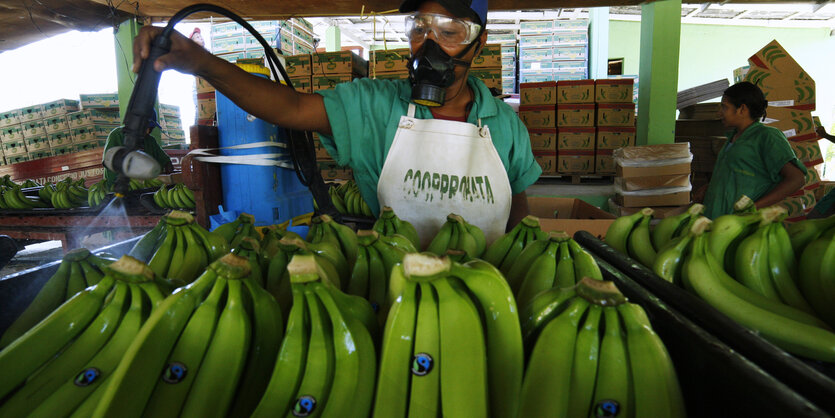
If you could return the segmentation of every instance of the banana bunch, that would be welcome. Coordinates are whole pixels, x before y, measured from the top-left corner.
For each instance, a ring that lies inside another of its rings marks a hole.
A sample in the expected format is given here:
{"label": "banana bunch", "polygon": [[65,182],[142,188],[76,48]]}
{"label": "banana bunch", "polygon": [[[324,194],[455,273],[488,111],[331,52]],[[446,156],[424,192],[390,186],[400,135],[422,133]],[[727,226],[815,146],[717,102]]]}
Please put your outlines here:
{"label": "banana bunch", "polygon": [[55,183],[45,183],[42,188],[38,190],[38,195],[41,200],[51,205],[51,198],[52,194],[56,191],[56,187]]}
{"label": "banana bunch", "polygon": [[156,188],[162,186],[164,183],[160,180],[156,178],[151,178],[153,179],[147,179],[142,182],[141,181],[142,187],[143,188]]}
{"label": "banana bunch", "polygon": [[583,278],[587,277],[598,280],[602,280],[602,274],[592,255],[585,250],[575,241],[564,232],[544,232],[540,231],[543,238],[534,240],[527,244],[511,263],[505,276],[510,287],[516,296],[517,305],[521,308],[526,306],[534,296],[540,292],[553,287],[572,287]]}
{"label": "banana bunch", "polygon": [[758,211],[738,215],[734,214],[723,215],[716,218],[712,224],[707,238],[708,242],[708,249],[720,263],[725,271],[732,276],[735,276],[735,256],[740,243],[757,230],[759,224],[763,222],[764,215],[773,216],[780,215],[773,209],[766,208],[762,211]]}
{"label": "banana bunch", "polygon": [[10,175],[8,173],[1,178],[0,179],[0,186],[13,187],[20,186],[20,185],[12,180]]}
{"label": "banana bunch", "polygon": [[141,260],[148,259],[148,264],[155,273],[161,277],[189,283],[199,276],[208,265],[228,252],[230,247],[222,236],[208,231],[195,223],[192,215],[186,212],[174,210],[161,219],[160,223],[137,243],[130,253]]}
{"label": "banana bunch", "polygon": [[214,231],[212,231],[226,239],[231,248],[235,248],[243,237],[248,236],[259,241],[261,240],[260,234],[254,225],[255,221],[254,216],[245,213],[241,213],[236,220],[219,226]]}
{"label": "banana bunch", "polygon": [[250,275],[251,279],[264,288],[265,284],[261,266],[262,259],[261,254],[262,253],[260,245],[256,240],[250,237],[244,237],[240,242],[237,247],[233,248],[231,252],[248,260],[251,272]]}
{"label": "banana bunch", "polygon": [[686,415],[681,391],[671,359],[663,343],[653,330],[646,314],[639,305],[628,303],[612,282],[584,278],[573,288],[552,289],[537,296],[536,303],[522,313],[522,329],[531,348],[521,392],[518,416],[533,417],[574,417],[633,416],[637,418],[682,417]]}
{"label": "banana bunch", "polygon": [[0,367],[3,371],[3,378],[0,382],[0,398],[8,396],[0,407],[0,416],[90,416],[132,342],[142,334],[140,330],[147,318],[156,314],[165,296],[156,282],[153,272],[141,262],[128,256],[122,258],[104,268],[104,276],[94,285],[76,294],[25,334],[0,351]]}
{"label": "banana bunch", "polygon": [[523,372],[523,350],[516,306],[509,287],[498,269],[480,259],[461,264],[426,253],[414,253],[405,255],[404,261],[393,269],[391,281],[402,286],[388,316],[384,332],[373,416],[380,418],[412,416],[481,417],[516,417]]}
{"label": "banana bunch", "polygon": [[106,265],[115,260],[91,254],[86,248],[79,248],[70,251],[64,256],[56,272],[46,282],[30,304],[21,314],[7,329],[0,339],[0,348],[4,347],[22,335],[56,309],[67,300],[88,287],[96,285],[103,277]]}
{"label": "banana bunch", "polygon": [[480,258],[486,249],[486,241],[485,236],[482,230],[476,226],[468,223],[461,216],[454,214],[448,214],[447,220],[425,250],[439,256],[444,255],[448,249],[460,250],[465,252],[469,258]]}
{"label": "banana bunch", "polygon": [[54,191],[50,197],[53,208],[66,209],[85,206],[88,204],[88,190],[84,186],[84,178],[77,181],[73,181],[68,178],[57,183]]}
{"label": "banana bunch", "polygon": [[38,197],[28,196],[22,192],[22,187],[18,185],[10,187],[6,186],[0,186],[0,209],[29,210],[35,208],[50,208],[51,204],[45,202]]}
{"label": "banana bunch", "polygon": [[182,183],[178,183],[168,188],[165,184],[160,185],[158,190],[153,195],[154,203],[161,208],[180,209],[195,209],[195,199],[192,191]]}
{"label": "banana bunch", "polygon": [[329,241],[338,246],[348,263],[350,268],[352,268],[357,258],[357,238],[356,234],[350,227],[340,224],[335,221],[328,215],[322,215],[312,218],[306,238],[307,241],[315,244],[324,241]]}
{"label": "banana bunch", "polygon": [[330,187],[328,191],[332,201],[339,213],[347,215],[373,217],[373,214],[367,204],[362,197],[358,186],[354,180],[350,180],[338,186]]}
{"label": "banana bunch", "polygon": [[[697,220],[691,230],[694,236],[688,256],[683,265],[682,276],[683,286],[729,317],[790,353],[821,361],[835,362],[835,336],[824,322],[807,312],[765,296],[740,283],[747,279],[738,281],[729,275],[709,247],[709,234],[704,232],[710,227],[712,222],[706,218]],[[773,245],[775,256],[771,266],[779,266],[785,255],[790,254],[790,246],[785,243],[781,233],[771,231],[775,228],[765,224],[755,235],[765,235],[766,239],[758,238],[757,246],[765,246],[764,260],[749,260],[750,265],[769,266],[768,257],[772,251],[768,247]],[[808,273],[803,266],[803,261],[815,262],[801,258],[799,280],[801,289],[808,281],[804,274]],[[770,279],[770,271],[765,271],[763,281]],[[784,274],[777,278],[786,281],[792,280]],[[831,261],[817,260],[817,267]],[[815,253],[816,258],[825,254]],[[814,299],[810,299],[814,306]]]}
{"label": "banana bunch", "polygon": [[829,231],[835,227],[835,215],[830,217],[818,219],[809,219],[792,223],[786,226],[794,253],[797,259],[800,259],[805,249],[808,245],[822,236],[825,232]]}
{"label": "banana bunch", "polygon": [[386,206],[381,209],[379,218],[375,222],[372,229],[382,235],[389,236],[396,234],[406,237],[416,248],[420,248],[420,241],[416,230],[412,224],[399,218],[394,212],[391,207]]}
{"label": "banana bunch", "polygon": [[130,178],[129,183],[129,189],[130,191],[139,190],[145,188],[145,184],[144,181],[132,178]]}
{"label": "banana bunch", "polygon": [[192,283],[176,291],[157,305],[129,346],[123,352],[122,359],[99,396],[99,403],[86,416],[117,416],[124,417],[157,416],[163,417],[192,416],[198,417],[235,415],[248,416],[255,408],[269,382],[283,337],[283,320],[277,302],[250,277],[250,262],[234,254],[227,254],[213,263]]}
{"label": "banana bunch", "polygon": [[21,184],[21,187],[25,188],[40,187],[41,187],[41,184],[31,179],[28,179]]}
{"label": "banana bunch", "polygon": [[493,242],[486,250],[481,258],[493,265],[506,275],[510,269],[513,263],[525,247],[530,243],[536,240],[547,238],[547,234],[541,230],[539,220],[536,216],[528,215],[509,232],[503,235]]}
{"label": "banana bunch", "polygon": [[292,301],[292,291],[287,267],[294,255],[313,255],[319,267],[327,273],[326,277],[336,289],[342,289],[350,276],[350,269],[348,263],[337,244],[331,241],[324,241],[317,243],[307,243],[299,235],[288,231],[283,238],[279,240],[274,249],[270,249],[273,254],[267,269],[265,289],[274,296],[285,313],[289,312]]}
{"label": "banana bunch", "polygon": [[561,288],[573,287],[585,277],[598,280],[603,279],[600,269],[592,255],[585,250],[575,241],[564,232],[549,232],[547,238],[535,241],[523,250],[511,268],[507,277],[510,286],[516,296],[517,305],[521,308],[527,306],[536,295],[543,291],[554,287]]}
{"label": "banana bunch", "polygon": [[367,326],[375,326],[371,306],[362,298],[344,294],[330,283],[334,282],[320,266],[313,255],[294,255],[287,267],[292,288],[292,307],[288,319],[285,337],[280,349],[272,376],[262,398],[252,414],[253,417],[295,416],[350,417],[364,418],[369,416],[373,399],[376,373],[376,359],[373,333]]}
{"label": "banana bunch", "polygon": [[[790,227],[789,233],[794,232],[795,242],[802,235],[798,232],[811,227],[820,228],[817,236],[804,246],[798,262],[797,282],[803,294],[819,317],[826,321],[829,326],[835,327],[835,307],[832,302],[835,298],[835,225],[835,215],[823,219],[799,221],[808,225],[799,226],[795,224]],[[814,233],[805,233],[806,237],[814,236]],[[785,247],[785,240],[782,245]]]}
{"label": "banana bunch", "polygon": [[351,272],[347,287],[347,293],[365,298],[370,302],[381,323],[385,322],[386,309],[397,295],[389,294],[390,288],[389,277],[394,266],[402,262],[406,254],[418,252],[411,241],[402,235],[396,234],[389,236],[384,235],[372,230],[360,230],[357,234],[358,248],[358,256]]}
{"label": "banana bunch", "polygon": [[107,194],[112,191],[108,186],[107,182],[101,180],[91,186],[88,190],[88,198],[87,202],[89,207],[97,207],[104,201]]}

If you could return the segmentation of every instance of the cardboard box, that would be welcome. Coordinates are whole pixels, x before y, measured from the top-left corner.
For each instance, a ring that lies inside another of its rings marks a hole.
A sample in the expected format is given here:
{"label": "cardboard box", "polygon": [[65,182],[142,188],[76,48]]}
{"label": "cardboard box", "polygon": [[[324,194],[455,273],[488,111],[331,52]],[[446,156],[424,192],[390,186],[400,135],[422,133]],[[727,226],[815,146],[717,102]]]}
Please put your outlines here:
{"label": "cardboard box", "polygon": [[95,140],[91,140],[78,143],[74,143],[72,146],[75,152],[85,151],[104,147],[106,140],[96,139]]}
{"label": "cardboard box", "polygon": [[815,196],[817,200],[821,199],[829,193],[835,190],[835,181],[821,181],[820,186],[815,191]]}
{"label": "cardboard box", "polygon": [[321,76],[348,74],[353,74],[361,76],[367,76],[368,72],[368,62],[360,56],[350,51],[331,52],[317,53],[312,56],[312,67],[311,72],[314,77]]}
{"label": "cardboard box", "polygon": [[203,93],[214,92],[215,88],[206,80],[200,77],[195,77],[196,83],[196,93],[199,94]]}
{"label": "cardboard box", "polygon": [[408,48],[400,48],[398,49],[380,50],[370,51],[369,74],[379,73],[400,72],[408,71],[407,65],[410,57],[410,52]]}
{"label": "cardboard box", "polygon": [[304,93],[313,93],[312,80],[311,76],[307,76],[295,77],[290,77],[291,84],[295,89],[296,91]]}
{"label": "cardboard box", "polygon": [[625,207],[631,207],[638,208],[658,206],[675,206],[688,205],[690,202],[690,191],[675,192],[652,195],[626,195],[617,193],[615,200],[618,205]]}
{"label": "cardboard box", "polygon": [[21,125],[13,125],[0,128],[0,142],[4,143],[8,142],[21,141],[24,139],[23,134],[23,130]]}
{"label": "cardboard box", "polygon": [[26,155],[28,151],[27,151],[24,140],[23,139],[19,140],[2,143],[3,154],[7,157],[21,154]]}
{"label": "cardboard box", "polygon": [[595,110],[595,105],[591,104],[567,104],[557,106],[556,117],[557,115],[557,127],[591,127],[595,126],[595,120],[594,116]]}
{"label": "cardboard box", "polygon": [[568,127],[570,128],[559,128],[557,136],[557,148],[560,153],[566,150],[595,150],[596,128]]}
{"label": "cardboard box", "polygon": [[43,119],[43,107],[41,104],[27,107],[20,109],[20,114],[19,119],[21,124],[28,122],[39,120]]}
{"label": "cardboard box", "polygon": [[528,61],[539,62],[545,62],[553,60],[553,50],[551,47],[535,48],[528,47],[519,49],[519,58],[520,62]]}
{"label": "cardboard box", "polygon": [[488,44],[483,47],[478,56],[474,57],[471,67],[474,68],[493,68],[502,66],[501,51],[501,44]]}
{"label": "cardboard box", "polygon": [[212,40],[211,47],[212,53],[216,55],[233,52],[241,52],[246,50],[246,44],[247,36],[243,34],[226,37]]}
{"label": "cardboard box", "polygon": [[215,92],[209,93],[197,94],[197,119],[214,119],[216,112],[216,105]]}
{"label": "cardboard box", "polygon": [[611,175],[615,174],[616,168],[613,156],[610,149],[602,149],[595,152],[595,174]]}
{"label": "cardboard box", "polygon": [[324,180],[349,180],[353,178],[352,170],[348,167],[339,166],[335,163],[327,163],[322,162],[318,163],[322,176]]}
{"label": "cardboard box", "polygon": [[401,72],[379,72],[374,74],[372,78],[378,79],[389,80],[393,80],[408,79],[410,74],[406,71]]}
{"label": "cardboard box", "polygon": [[74,148],[75,147],[71,144],[67,145],[64,145],[57,147],[50,148],[53,156],[57,156],[69,154],[75,152]]}
{"label": "cardboard box", "polygon": [[60,99],[58,100],[43,104],[43,117],[48,118],[61,115],[65,115],[68,113],[74,112],[79,110],[79,100]]}
{"label": "cardboard box", "polygon": [[536,161],[540,166],[542,170],[542,175],[556,174],[557,160],[557,152],[539,151],[534,153],[534,157]]}
{"label": "cardboard box", "polygon": [[791,78],[780,75],[776,75],[772,72],[758,67],[752,66],[744,81],[750,82],[758,86],[762,90],[765,97],[769,102],[770,106],[791,106],[810,105],[814,111],[816,99],[816,88],[813,80],[807,78],[807,76],[800,76],[797,78]]}
{"label": "cardboard box", "polygon": [[540,227],[545,231],[563,231],[572,236],[578,231],[584,230],[602,239],[609,227],[614,222],[615,216],[581,200],[573,198],[539,197],[528,196],[528,203],[529,211],[531,215],[539,217]]}
{"label": "cardboard box", "polygon": [[560,104],[577,104],[594,103],[594,93],[595,89],[594,84],[594,80],[587,80],[571,81],[561,80],[557,82],[557,102]]}
{"label": "cardboard box", "polygon": [[553,35],[549,34],[523,35],[519,36],[519,46],[524,49],[525,48],[532,48],[551,47],[553,43]]}
{"label": "cardboard box", "polygon": [[312,78],[312,85],[313,91],[327,90],[335,88],[337,84],[349,82],[353,81],[353,76],[350,74],[341,74],[343,75],[321,76],[314,75]]}
{"label": "cardboard box", "polygon": [[600,103],[631,103],[633,94],[633,79],[599,79],[595,81],[595,102]]}
{"label": "cardboard box", "polygon": [[296,55],[285,56],[285,70],[290,78],[294,78],[311,75],[311,63],[312,59],[310,54],[300,54]]}
{"label": "cardboard box", "polygon": [[635,126],[635,104],[630,102],[631,103],[603,103],[597,104],[597,126],[602,126],[606,127],[611,126]]}
{"label": "cardboard box", "polygon": [[53,116],[44,120],[45,126],[45,130],[47,134],[68,130],[69,126],[66,115],[61,115],[59,116]]}
{"label": "cardboard box", "polygon": [[159,113],[161,117],[166,118],[164,117],[175,118],[179,118],[181,114],[179,106],[175,105],[166,104],[160,103],[159,106]]}
{"label": "cardboard box", "polygon": [[21,128],[23,135],[24,139],[42,136],[46,135],[46,129],[43,120],[31,120],[33,121],[28,121],[21,124]]}
{"label": "cardboard box", "polygon": [[791,196],[778,203],[788,210],[787,220],[799,220],[794,218],[800,218],[811,212],[817,202],[814,192],[805,192],[796,196]]}
{"label": "cardboard box", "polygon": [[315,156],[317,161],[328,160],[333,161],[333,159],[327,151],[326,149],[319,139],[314,139],[313,141],[315,152]]}
{"label": "cardboard box", "polygon": [[525,126],[530,129],[556,128],[556,114],[554,106],[544,105],[536,105],[532,106],[528,105],[519,106],[519,116]]}
{"label": "cardboard box", "polygon": [[30,161],[53,156],[52,151],[48,148],[44,149],[42,149],[35,151],[31,151],[27,153],[29,160]]}
{"label": "cardboard box", "polygon": [[556,152],[557,150],[557,129],[535,129],[528,131],[531,143],[531,149],[535,152],[539,151]]}
{"label": "cardboard box", "polygon": [[[653,219],[662,219],[684,213],[689,209],[691,205],[674,206],[661,206],[651,207],[653,210]],[[618,217],[631,215],[640,211],[644,208],[642,207],[623,207],[617,204],[611,197],[607,202],[609,211],[613,213]]]}
{"label": "cardboard box", "polygon": [[534,20],[530,21],[523,21],[519,22],[519,33],[523,35],[534,34],[548,34],[553,32],[554,24],[554,20]]}
{"label": "cardboard box", "polygon": [[801,141],[813,139],[817,139],[817,134],[811,111],[802,108],[790,107],[775,107],[769,106],[767,109],[767,114],[765,119],[762,123],[779,129],[791,141]]}
{"label": "cardboard box", "polygon": [[219,54],[214,54],[219,58],[227,61],[232,63],[236,63],[242,60],[248,59],[245,51],[240,51],[238,52],[225,53]]}
{"label": "cardboard box", "polygon": [[558,173],[563,174],[590,174],[595,172],[595,158],[594,151],[587,151],[570,150],[566,151],[560,152],[558,159]]}
{"label": "cardboard box", "polygon": [[48,138],[45,134],[44,136],[29,138],[25,139],[26,148],[28,152],[38,151],[45,150],[49,150],[50,148]]}
{"label": "cardboard box", "polygon": [[818,171],[813,167],[808,167],[807,172],[805,176],[805,182],[803,190],[808,191],[813,191],[820,187],[821,181]]}
{"label": "cardboard box", "polygon": [[621,188],[626,191],[650,190],[654,189],[674,187],[686,187],[690,186],[690,173],[684,174],[676,174],[636,177],[619,177],[618,180]]}
{"label": "cardboard box", "polygon": [[22,153],[24,154],[10,155],[5,156],[6,163],[9,164],[15,164],[17,163],[29,161],[29,158],[28,153]]}
{"label": "cardboard box", "polygon": [[90,110],[84,110],[77,112],[70,113],[66,116],[69,129],[90,125],[103,124],[118,125],[122,122],[118,111],[108,111],[92,109]]}
{"label": "cardboard box", "polygon": [[0,113],[0,128],[16,125],[20,125],[20,110],[18,109],[7,111],[7,112]]}
{"label": "cardboard box", "polygon": [[113,93],[109,94],[80,94],[80,102],[83,109],[118,109],[119,105],[119,100],[118,93]]}
{"label": "cardboard box", "polygon": [[556,91],[557,85],[555,81],[544,81],[546,82],[532,83],[521,83],[519,87],[520,89],[520,105],[555,105],[557,102],[557,98]]}
{"label": "cardboard box", "polygon": [[679,163],[681,164],[676,164],[657,166],[635,167],[625,167],[616,163],[616,175],[620,177],[637,178],[647,178],[659,176],[682,174],[689,174],[691,169],[690,163]]}
{"label": "cardboard box", "polygon": [[776,75],[780,75],[785,78],[794,79],[805,82],[813,81],[803,69],[781,45],[775,40],[773,40],[748,59],[750,65],[769,71]]}
{"label": "cardboard box", "polygon": [[587,46],[571,46],[565,47],[561,46],[553,47],[552,55],[552,59],[556,60],[559,59],[585,59],[587,56]]}
{"label": "cardboard box", "polygon": [[492,68],[479,68],[470,70],[469,75],[479,79],[489,88],[494,88],[501,91],[502,85],[502,76],[501,67],[494,67]]}
{"label": "cardboard box", "polygon": [[809,167],[823,163],[824,162],[817,138],[813,140],[803,141],[790,141],[789,143],[794,152],[797,157],[805,166]]}
{"label": "cardboard box", "polygon": [[48,134],[47,138],[50,148],[57,148],[70,145],[72,142],[71,130],[66,130],[64,131],[56,132]]}
{"label": "cardboard box", "polygon": [[116,126],[94,125],[71,129],[72,140],[73,144],[91,142],[89,141],[106,140],[109,134]]}
{"label": "cardboard box", "polygon": [[623,147],[635,145],[636,127],[597,127],[596,148],[599,150],[612,150]]}

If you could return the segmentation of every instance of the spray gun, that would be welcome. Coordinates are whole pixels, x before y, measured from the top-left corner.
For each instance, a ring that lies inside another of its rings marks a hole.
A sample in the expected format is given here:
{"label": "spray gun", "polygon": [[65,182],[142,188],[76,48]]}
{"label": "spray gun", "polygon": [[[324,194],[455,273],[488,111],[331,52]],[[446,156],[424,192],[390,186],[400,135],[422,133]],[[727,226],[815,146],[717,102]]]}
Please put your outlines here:
{"label": "spray gun", "polygon": [[152,116],[161,74],[153,68],[153,64],[157,58],[169,52],[170,48],[170,31],[165,31],[152,41],[152,47],[148,58],[142,62],[124,117],[123,124],[124,146],[110,148],[104,155],[103,162],[107,168],[119,174],[114,186],[114,192],[117,197],[124,197],[128,191],[130,179],[150,179],[159,175],[161,171],[159,163],[152,157],[142,150],[149,118]]}

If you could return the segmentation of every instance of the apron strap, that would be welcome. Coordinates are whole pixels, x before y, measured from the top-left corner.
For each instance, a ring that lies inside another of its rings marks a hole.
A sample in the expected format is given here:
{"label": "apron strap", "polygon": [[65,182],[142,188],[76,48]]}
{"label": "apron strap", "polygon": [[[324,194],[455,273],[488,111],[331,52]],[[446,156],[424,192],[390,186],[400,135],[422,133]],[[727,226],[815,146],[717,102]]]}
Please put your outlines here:
{"label": "apron strap", "polygon": [[408,117],[410,118],[414,118],[415,112],[415,106],[413,103],[409,103],[407,114]]}

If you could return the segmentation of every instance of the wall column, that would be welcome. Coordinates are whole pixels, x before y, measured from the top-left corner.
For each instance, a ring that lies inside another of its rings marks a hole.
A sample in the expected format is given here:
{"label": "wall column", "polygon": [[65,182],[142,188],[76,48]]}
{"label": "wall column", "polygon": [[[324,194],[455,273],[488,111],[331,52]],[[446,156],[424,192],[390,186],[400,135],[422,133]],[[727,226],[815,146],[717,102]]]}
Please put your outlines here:
{"label": "wall column", "polygon": [[589,9],[590,24],[589,33],[589,78],[593,79],[608,78],[609,32],[609,7],[597,7]]}

